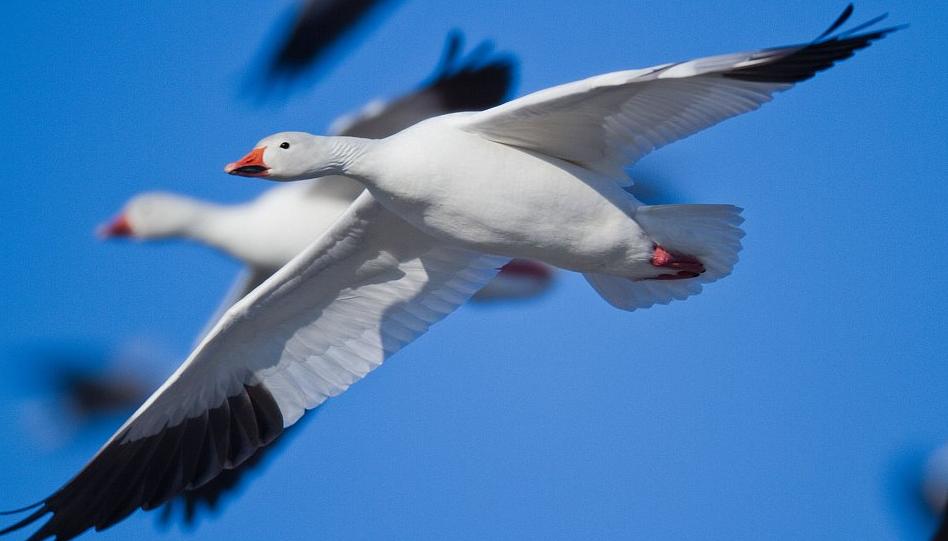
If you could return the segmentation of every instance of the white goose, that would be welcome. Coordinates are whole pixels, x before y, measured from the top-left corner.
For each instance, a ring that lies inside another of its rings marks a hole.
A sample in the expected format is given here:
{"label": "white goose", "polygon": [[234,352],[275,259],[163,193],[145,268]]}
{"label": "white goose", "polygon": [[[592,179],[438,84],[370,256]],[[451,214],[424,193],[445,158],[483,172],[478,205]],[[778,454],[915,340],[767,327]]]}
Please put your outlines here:
{"label": "white goose", "polygon": [[[130,237],[145,241],[163,239],[186,239],[213,247],[243,262],[246,266],[208,324],[213,324],[226,308],[248,293],[290,260],[330,227],[364,189],[360,183],[343,176],[333,176],[323,179],[278,186],[247,203],[236,205],[220,205],[177,194],[154,192],[141,194],[131,199],[112,222],[100,228],[100,235],[107,238]],[[371,138],[386,137],[425,119],[450,112],[480,110],[499,104],[509,93],[516,67],[509,57],[498,55],[489,58],[490,45],[483,43],[464,59],[459,57],[463,39],[455,32],[449,37],[442,63],[432,79],[417,90],[390,102],[373,101],[357,113],[342,117],[333,123],[333,131],[341,135]],[[497,280],[480,293],[481,298],[520,298],[540,294],[551,284],[551,269],[537,262],[519,261],[506,267]]]}
{"label": "white goose", "polygon": [[[290,134],[266,138],[248,158],[227,167],[230,172],[282,179],[349,173],[369,187],[324,235],[227,312],[175,373],[141,407],[70,482],[31,508],[34,512],[0,533],[16,530],[53,514],[29,539],[69,539],[90,528],[105,529],[139,508],[152,508],[242,462],[310,409],[343,391],[457,307],[489,280],[510,255],[527,255],[595,275],[591,279],[609,300],[630,309],[693,293],[702,281],[723,276],[733,264],[738,247],[737,210],[726,206],[641,207],[617,186],[626,180],[621,167],[658,147],[761,105],[773,95],[851,55],[894,29],[826,37],[850,15],[849,7],[825,35],[809,44],[715,57],[602,76],[542,91],[481,113],[439,117],[380,142]],[[666,273],[679,280],[653,280]]]}

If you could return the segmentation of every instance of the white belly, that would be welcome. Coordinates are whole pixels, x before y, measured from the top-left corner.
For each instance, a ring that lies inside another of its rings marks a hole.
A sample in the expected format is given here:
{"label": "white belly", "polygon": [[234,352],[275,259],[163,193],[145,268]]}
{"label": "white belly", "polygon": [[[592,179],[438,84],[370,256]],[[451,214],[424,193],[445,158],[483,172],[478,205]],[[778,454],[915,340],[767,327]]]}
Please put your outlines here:
{"label": "white belly", "polygon": [[571,164],[489,141],[446,125],[438,119],[420,124],[382,142],[370,153],[368,163],[386,163],[385,169],[368,170],[369,188],[379,201],[411,223],[432,235],[465,245],[472,249],[514,257],[529,257],[577,271],[613,271],[621,274],[623,268],[650,256],[652,243],[631,217],[638,203],[612,180]]}

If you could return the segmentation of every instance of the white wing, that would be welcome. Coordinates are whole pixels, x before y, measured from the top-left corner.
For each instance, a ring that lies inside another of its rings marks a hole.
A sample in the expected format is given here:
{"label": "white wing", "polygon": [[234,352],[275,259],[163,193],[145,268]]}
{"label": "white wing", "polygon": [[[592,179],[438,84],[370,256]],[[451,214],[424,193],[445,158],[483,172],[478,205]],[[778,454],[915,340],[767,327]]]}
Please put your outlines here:
{"label": "white wing", "polygon": [[293,423],[307,410],[342,392],[457,307],[494,276],[507,260],[447,246],[408,225],[364,193],[327,233],[225,313],[183,365],[137,411],[72,481],[38,504],[37,511],[1,533],[23,527],[51,511],[52,517],[33,535],[69,538],[91,527],[107,528],[139,507],[150,510],[186,489],[200,486],[226,468],[235,467]]}
{"label": "white wing", "polygon": [[626,185],[631,184],[622,169],[657,148],[700,131],[724,120],[755,109],[769,100],[775,92],[787,89],[844,59],[895,29],[891,28],[855,36],[851,33],[879,21],[880,17],[844,34],[823,39],[851,15],[851,5],[820,39],[809,44],[717,56],[638,70],[615,72],[543,90],[476,114],[457,117],[459,127],[494,141],[534,151],[575,163],[621,180]]}

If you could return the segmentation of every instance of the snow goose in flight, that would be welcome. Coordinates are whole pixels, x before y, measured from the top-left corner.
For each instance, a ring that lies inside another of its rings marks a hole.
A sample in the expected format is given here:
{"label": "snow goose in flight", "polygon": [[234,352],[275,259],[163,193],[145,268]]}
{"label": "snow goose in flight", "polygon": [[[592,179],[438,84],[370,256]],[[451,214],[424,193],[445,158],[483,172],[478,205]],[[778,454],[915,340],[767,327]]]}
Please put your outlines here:
{"label": "snow goose in flight", "polygon": [[[220,205],[170,193],[145,193],[132,198],[113,222],[99,229],[103,237],[131,237],[142,240],[181,238],[209,245],[243,262],[246,268],[231,289],[211,323],[227,308],[271,275],[332,225],[363,189],[360,183],[342,176],[277,186],[247,204]],[[386,137],[425,119],[450,112],[482,110],[501,103],[509,94],[515,75],[515,63],[509,56],[492,54],[491,46],[485,41],[465,57],[461,58],[462,38],[457,32],[449,36],[442,61],[434,76],[417,90],[391,102],[373,101],[357,113],[342,117],[333,123],[334,131],[340,135],[374,138]],[[519,261],[505,268],[497,282],[484,291],[483,298],[526,297],[540,293],[548,287],[552,276],[551,270],[538,262]]]}
{"label": "snow goose in flight", "polygon": [[736,262],[742,235],[740,209],[727,205],[643,205],[621,187],[631,184],[623,168],[655,149],[770,101],[773,95],[829,67],[895,29],[859,33],[881,17],[842,34],[833,34],[853,12],[850,5],[833,25],[813,43],[717,56],[643,69],[611,73],[541,91],[482,112],[450,114],[427,120],[383,140],[316,136],[299,132],[282,132],[261,140],[250,154],[226,167],[227,173],[286,181],[342,174],[359,180],[385,207],[425,233],[469,250],[538,260],[581,273],[606,300],[618,308],[633,310],[698,294],[702,285],[728,275]]}
{"label": "snow goose in flight", "polygon": [[629,309],[696,292],[692,288],[667,289],[667,285],[699,283],[705,275],[723,276],[733,263],[738,246],[737,209],[725,206],[638,207],[617,185],[626,179],[620,167],[657,147],[758,106],[776,92],[808,78],[892,30],[827,36],[805,45],[731,55],[602,76],[539,92],[482,113],[451,115],[427,121],[381,142],[291,134],[265,139],[247,159],[227,166],[231,172],[277,179],[306,178],[347,172],[369,186],[329,231],[226,312],[175,373],[134,414],[75,477],[50,496],[28,508],[32,513],[0,533],[15,531],[51,515],[29,539],[70,539],[90,528],[105,529],[139,508],[151,509],[243,462],[308,410],[343,391],[455,309],[492,277],[509,256],[484,254],[526,252],[560,265],[612,279],[597,283],[604,297]]}

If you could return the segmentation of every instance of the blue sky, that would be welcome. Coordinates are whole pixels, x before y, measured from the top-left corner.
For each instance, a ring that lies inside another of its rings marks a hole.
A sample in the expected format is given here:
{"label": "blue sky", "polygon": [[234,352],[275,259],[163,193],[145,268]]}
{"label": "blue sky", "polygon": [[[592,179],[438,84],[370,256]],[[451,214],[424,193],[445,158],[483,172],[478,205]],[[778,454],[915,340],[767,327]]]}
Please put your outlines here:
{"label": "blue sky", "polygon": [[[323,409],[241,497],[193,533],[156,529],[154,514],[139,513],[97,539],[325,539],[921,539],[928,527],[892,488],[918,455],[948,440],[948,332],[948,290],[946,117],[948,9],[940,2],[869,1],[857,4],[856,23],[888,10],[895,22],[912,25],[761,109],[655,153],[631,171],[667,182],[680,201],[731,203],[745,207],[745,250],[734,274],[690,301],[628,314],[610,308],[577,276],[564,276],[555,292],[540,300],[516,305],[466,307]],[[52,492],[85,462],[121,419],[74,444],[43,452],[22,425],[22,404],[35,396],[31,367],[15,351],[51,342],[114,348],[156,343],[148,373],[171,373],[238,268],[230,261],[193,246],[102,244],[91,233],[137,191],[165,188],[219,201],[247,200],[266,187],[262,182],[225,176],[221,168],[268,132],[290,129],[321,131],[337,116],[375,97],[404,92],[432,72],[449,29],[462,28],[471,42],[490,38],[522,61],[518,94],[604,72],[712,54],[810,40],[845,7],[838,1],[677,3],[610,0],[594,3],[536,0],[453,3],[407,0],[318,84],[261,107],[239,91],[291,2],[158,2],[143,8],[108,0],[94,3],[10,4],[0,57],[7,84],[0,85],[4,172],[0,306],[0,404],[2,508],[20,506]]]}

